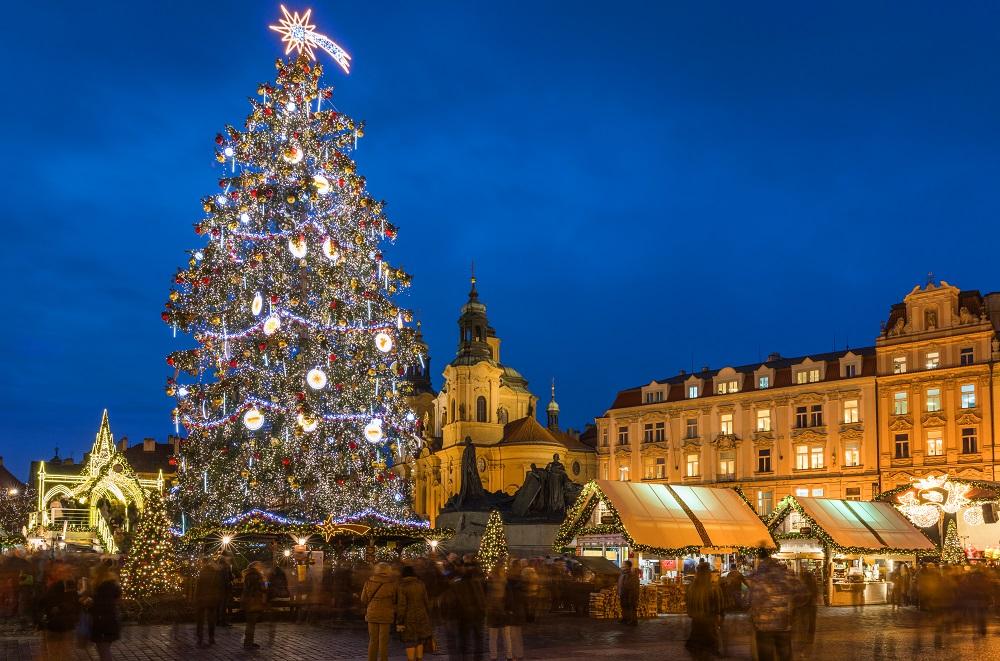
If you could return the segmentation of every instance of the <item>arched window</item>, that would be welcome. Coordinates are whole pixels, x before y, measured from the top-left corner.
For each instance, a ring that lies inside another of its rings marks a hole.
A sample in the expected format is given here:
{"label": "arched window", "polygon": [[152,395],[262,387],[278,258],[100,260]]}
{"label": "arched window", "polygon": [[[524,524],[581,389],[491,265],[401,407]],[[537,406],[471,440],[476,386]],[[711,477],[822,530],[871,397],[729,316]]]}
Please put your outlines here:
{"label": "arched window", "polygon": [[452,399],[451,404],[451,419],[453,422],[457,420],[456,415],[456,403],[454,399]]}
{"label": "arched window", "polygon": [[477,422],[487,422],[487,402],[485,396],[478,396],[476,403],[476,418]]}
{"label": "arched window", "polygon": [[481,341],[483,340],[482,331],[481,327],[476,325],[475,330],[475,340],[477,341]]}

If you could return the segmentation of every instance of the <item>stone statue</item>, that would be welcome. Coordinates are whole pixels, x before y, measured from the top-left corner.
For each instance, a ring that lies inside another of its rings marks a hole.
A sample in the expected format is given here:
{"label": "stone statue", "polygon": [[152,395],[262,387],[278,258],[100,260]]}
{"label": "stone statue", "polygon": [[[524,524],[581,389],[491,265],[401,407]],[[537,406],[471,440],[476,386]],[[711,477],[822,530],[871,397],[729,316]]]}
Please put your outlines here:
{"label": "stone statue", "polygon": [[925,330],[932,330],[937,328],[937,311],[933,309],[928,309],[925,313]]}
{"label": "stone statue", "polygon": [[507,409],[500,405],[497,410],[497,417],[498,423],[504,425],[508,423],[508,414]]}
{"label": "stone statue", "polygon": [[486,494],[482,484],[477,465],[476,450],[470,437],[466,437],[462,458],[460,491],[458,497],[457,504],[458,508],[473,506],[483,501]]}
{"label": "stone statue", "polygon": [[905,322],[903,318],[901,317],[896,319],[896,321],[892,328],[888,332],[888,336],[891,337],[902,335],[904,331]]}
{"label": "stone statue", "polygon": [[968,324],[974,322],[974,317],[966,306],[962,306],[959,312],[960,320],[960,324]]}
{"label": "stone statue", "polygon": [[545,489],[547,478],[547,473],[532,463],[530,471],[526,474],[524,482],[515,495],[511,510],[514,515],[521,517],[527,516],[530,512],[543,509],[546,504],[545,499]]}
{"label": "stone statue", "polygon": [[545,470],[547,474],[546,488],[547,511],[553,513],[560,513],[565,510],[566,502],[566,487],[569,480],[568,475],[563,464],[560,462],[558,454],[553,454],[553,461],[548,464]]}

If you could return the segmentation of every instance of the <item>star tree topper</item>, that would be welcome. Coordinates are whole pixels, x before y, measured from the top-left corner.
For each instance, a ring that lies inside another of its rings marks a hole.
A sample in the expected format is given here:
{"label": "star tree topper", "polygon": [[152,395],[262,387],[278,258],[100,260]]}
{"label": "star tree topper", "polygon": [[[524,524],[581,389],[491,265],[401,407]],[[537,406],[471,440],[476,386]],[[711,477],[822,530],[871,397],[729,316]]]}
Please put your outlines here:
{"label": "star tree topper", "polygon": [[269,28],[282,34],[282,41],[287,43],[285,54],[290,54],[293,50],[301,54],[305,52],[311,59],[316,60],[314,48],[318,48],[328,53],[345,72],[349,73],[351,57],[345,50],[325,35],[315,32],[315,25],[310,23],[311,9],[307,10],[301,16],[298,12],[290,13],[284,5],[279,5],[285,17],[280,19],[278,25],[270,25]]}

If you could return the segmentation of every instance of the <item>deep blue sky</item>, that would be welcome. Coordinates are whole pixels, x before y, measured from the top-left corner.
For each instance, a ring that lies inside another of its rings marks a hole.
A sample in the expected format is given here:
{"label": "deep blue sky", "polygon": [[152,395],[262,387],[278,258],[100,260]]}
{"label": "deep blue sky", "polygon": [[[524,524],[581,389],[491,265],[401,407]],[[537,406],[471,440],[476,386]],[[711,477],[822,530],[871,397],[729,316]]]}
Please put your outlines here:
{"label": "deep blue sky", "polygon": [[[402,235],[388,256],[415,275],[408,303],[423,320],[438,372],[454,353],[457,311],[468,289],[468,262],[475,258],[481,293],[503,344],[504,361],[521,370],[544,401],[550,376],[557,376],[564,423],[579,427],[604,411],[616,390],[687,368],[749,362],[775,349],[789,356],[872,342],[889,307],[931,271],[963,288],[1000,289],[994,264],[1000,170],[1000,11],[988,3],[841,3],[818,10],[811,3],[451,2],[317,2],[313,17],[355,60],[349,78],[327,64],[339,109],[369,122],[357,159],[374,196],[385,199]],[[23,478],[29,459],[87,450],[105,406],[117,435],[165,437],[171,431],[164,354],[182,345],[159,319],[173,270],[197,242],[190,225],[202,215],[199,199],[217,186],[212,137],[228,122],[241,125],[258,82],[272,79],[280,38],[265,27],[278,16],[277,2],[84,3],[61,1],[8,6],[3,37],[4,230],[0,253],[5,274],[1,454]]]}

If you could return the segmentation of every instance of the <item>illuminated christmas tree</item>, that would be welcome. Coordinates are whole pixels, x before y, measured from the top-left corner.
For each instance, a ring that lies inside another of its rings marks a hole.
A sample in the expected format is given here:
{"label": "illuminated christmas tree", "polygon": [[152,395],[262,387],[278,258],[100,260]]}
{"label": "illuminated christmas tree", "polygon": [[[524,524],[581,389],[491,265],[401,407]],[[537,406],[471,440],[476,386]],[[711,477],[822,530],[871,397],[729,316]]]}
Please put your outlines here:
{"label": "illuminated christmas tree", "polygon": [[941,558],[943,563],[950,564],[962,564],[967,560],[957,532],[956,520],[952,519],[948,521],[944,543],[942,549]]}
{"label": "illuminated christmas tree", "polygon": [[487,523],[479,548],[478,558],[484,572],[491,573],[495,567],[503,563],[509,555],[509,549],[502,518],[498,510],[494,510],[490,513]]}
{"label": "illuminated christmas tree", "polygon": [[0,548],[16,545],[24,542],[22,531],[28,522],[29,514],[35,507],[35,493],[33,489],[23,489],[19,487],[11,486],[5,488],[0,486]]}
{"label": "illuminated christmas tree", "polygon": [[351,156],[365,127],[334,108],[331,89],[321,86],[322,67],[310,59],[314,47],[326,50],[346,71],[350,57],[327,38],[312,31],[308,17],[287,14],[277,29],[299,57],[277,63],[276,81],[260,85],[243,128],[229,126],[215,138],[220,190],[202,200],[206,216],[193,227],[203,241],[177,275],[162,318],[176,330],[192,334],[198,347],[172,353],[167,362],[177,370],[167,384],[167,394],[176,397],[175,422],[189,433],[181,443],[176,496],[189,521],[210,522],[256,510],[299,519],[345,518],[373,512],[396,519],[410,515],[410,485],[388,470],[399,457],[416,449],[415,418],[404,402],[406,369],[423,360],[411,326],[412,315],[391,299],[410,284],[410,276],[383,259],[382,243],[396,239],[397,229],[383,214],[384,203],[371,198]]}
{"label": "illuminated christmas tree", "polygon": [[137,524],[121,573],[121,584],[125,596],[134,599],[173,594],[180,589],[180,575],[175,553],[174,538],[163,500],[158,494],[152,494],[148,498]]}

